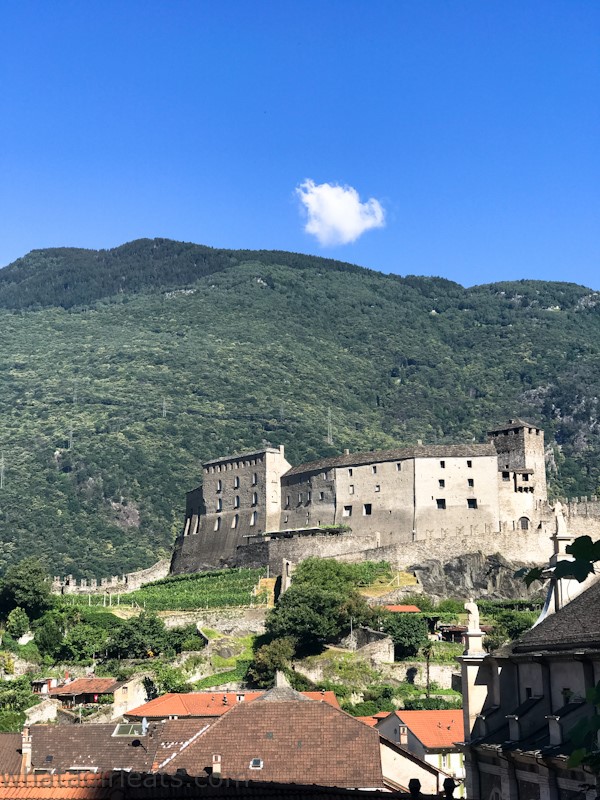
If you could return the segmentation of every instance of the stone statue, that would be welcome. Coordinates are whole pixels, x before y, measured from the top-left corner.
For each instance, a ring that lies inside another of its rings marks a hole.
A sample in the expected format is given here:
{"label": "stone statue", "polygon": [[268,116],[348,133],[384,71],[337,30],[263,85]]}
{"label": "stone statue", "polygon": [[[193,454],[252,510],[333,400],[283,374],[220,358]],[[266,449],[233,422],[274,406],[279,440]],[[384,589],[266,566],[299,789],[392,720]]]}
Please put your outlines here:
{"label": "stone statue", "polygon": [[464,604],[464,608],[468,611],[468,632],[474,632],[480,630],[480,619],[479,610],[477,605],[471,597],[469,601]]}
{"label": "stone statue", "polygon": [[555,517],[556,531],[556,536],[564,536],[568,535],[566,521],[564,517],[563,511],[563,507],[561,502],[557,500],[553,508]]}

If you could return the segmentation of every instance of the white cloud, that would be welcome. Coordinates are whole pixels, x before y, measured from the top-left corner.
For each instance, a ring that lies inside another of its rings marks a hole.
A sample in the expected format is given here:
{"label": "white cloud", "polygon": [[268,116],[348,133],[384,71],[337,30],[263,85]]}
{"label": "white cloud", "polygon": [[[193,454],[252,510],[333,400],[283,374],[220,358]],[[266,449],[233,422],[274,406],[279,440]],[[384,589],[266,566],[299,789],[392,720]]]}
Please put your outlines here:
{"label": "white cloud", "polygon": [[362,204],[358,192],[352,186],[342,186],[328,183],[316,184],[312,179],[307,179],[296,188],[296,192],[307,212],[306,232],[315,236],[321,245],[329,246],[354,242],[368,229],[385,227],[385,212],[379,201],[372,197]]}

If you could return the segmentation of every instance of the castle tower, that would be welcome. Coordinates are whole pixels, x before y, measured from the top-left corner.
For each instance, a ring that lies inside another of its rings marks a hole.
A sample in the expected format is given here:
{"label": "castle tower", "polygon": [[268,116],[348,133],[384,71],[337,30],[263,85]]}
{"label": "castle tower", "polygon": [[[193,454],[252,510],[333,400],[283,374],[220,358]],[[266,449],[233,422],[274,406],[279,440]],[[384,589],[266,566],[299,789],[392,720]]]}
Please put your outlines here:
{"label": "castle tower", "polygon": [[510,419],[507,424],[499,428],[488,432],[489,439],[493,443],[498,454],[498,467],[506,482],[506,473],[516,476],[515,483],[517,490],[522,489],[533,494],[534,500],[546,501],[547,495],[544,450],[544,433],[542,429],[531,423],[518,419]]}

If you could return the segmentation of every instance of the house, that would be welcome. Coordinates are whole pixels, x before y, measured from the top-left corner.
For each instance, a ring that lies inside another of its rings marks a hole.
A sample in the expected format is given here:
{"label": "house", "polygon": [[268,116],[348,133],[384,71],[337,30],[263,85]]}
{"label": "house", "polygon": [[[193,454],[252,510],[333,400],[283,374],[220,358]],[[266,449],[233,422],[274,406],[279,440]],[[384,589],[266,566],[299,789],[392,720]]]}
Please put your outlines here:
{"label": "house", "polygon": [[[262,696],[265,692],[211,692],[167,693],[127,712],[124,716],[130,721],[145,719],[149,721],[189,718],[204,719],[216,718],[229,711],[239,703],[249,703]],[[331,691],[321,692],[302,692],[305,697],[321,702],[325,702],[339,709],[339,704],[335,693]]]}
{"label": "house", "polygon": [[545,617],[517,640],[488,655],[483,652],[477,616],[473,614],[467,635],[468,647],[461,659],[464,699],[464,730],[466,778],[468,797],[487,798],[535,797],[540,800],[556,800],[560,798],[595,798],[600,788],[600,777],[581,766],[569,765],[568,758],[574,747],[570,734],[575,724],[593,715],[594,707],[586,701],[586,692],[600,681],[600,580],[551,615]]}
{"label": "house", "polygon": [[59,700],[66,709],[81,705],[112,704],[112,718],[120,717],[133,707],[146,700],[147,692],[144,683],[144,676],[137,675],[126,681],[117,681],[113,678],[106,678],[88,677],[75,679],[49,689],[46,697]]}
{"label": "house", "polygon": [[[443,770],[459,781],[464,781],[464,757],[461,749],[457,744],[463,742],[463,719],[462,710],[396,710],[375,721],[375,727],[383,736],[404,747],[425,761]],[[455,796],[464,796],[459,790]]]}
{"label": "house", "polygon": [[31,681],[31,688],[33,693],[36,694],[47,695],[51,689],[58,687],[58,679],[54,677],[45,678],[37,679]]}
{"label": "house", "polygon": [[[108,773],[115,770],[153,773],[159,775],[188,775],[197,779],[305,784],[352,789],[406,790],[413,780],[419,782],[425,794],[439,794],[448,775],[380,735],[378,731],[364,724],[327,702],[314,700],[288,688],[276,688],[249,702],[237,703],[226,713],[211,719],[188,718],[153,722],[134,722],[64,726],[38,725],[23,729],[19,774],[45,777],[68,774]],[[6,749],[14,748],[17,741],[12,741]],[[16,769],[13,752],[12,769]]]}
{"label": "house", "polygon": [[397,613],[421,613],[421,609],[414,605],[407,604],[405,605],[384,605],[383,608],[390,612]]}

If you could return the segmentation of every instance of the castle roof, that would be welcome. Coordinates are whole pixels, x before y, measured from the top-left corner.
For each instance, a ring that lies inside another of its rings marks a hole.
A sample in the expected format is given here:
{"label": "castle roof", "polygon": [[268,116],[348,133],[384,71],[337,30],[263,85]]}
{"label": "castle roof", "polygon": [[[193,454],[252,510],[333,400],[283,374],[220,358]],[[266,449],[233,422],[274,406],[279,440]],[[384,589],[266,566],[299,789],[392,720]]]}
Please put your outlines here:
{"label": "castle roof", "polygon": [[498,427],[488,431],[488,435],[489,435],[503,431],[514,430],[525,428],[540,429],[540,426],[534,423],[529,422],[519,418],[510,419],[504,424],[498,426]]}
{"label": "castle roof", "polygon": [[271,453],[278,454],[282,452],[281,448],[266,447],[259,450],[246,451],[239,453],[223,456],[208,460],[203,462],[202,465],[204,467],[231,461],[235,461],[247,458],[253,458],[257,456],[261,456],[267,453]]}
{"label": "castle roof", "polygon": [[479,444],[435,445],[418,445],[413,447],[344,454],[337,456],[321,459],[294,467],[286,472],[283,477],[285,478],[304,473],[339,467],[350,467],[392,461],[399,461],[420,458],[460,458],[497,456],[497,452],[492,443]]}

